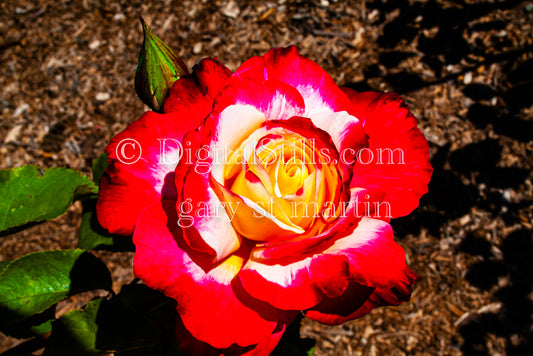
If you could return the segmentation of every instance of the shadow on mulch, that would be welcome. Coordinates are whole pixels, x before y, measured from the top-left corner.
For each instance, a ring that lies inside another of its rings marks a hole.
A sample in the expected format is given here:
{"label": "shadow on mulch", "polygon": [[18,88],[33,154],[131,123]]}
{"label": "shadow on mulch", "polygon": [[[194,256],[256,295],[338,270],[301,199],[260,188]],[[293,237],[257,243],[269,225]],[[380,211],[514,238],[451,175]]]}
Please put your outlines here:
{"label": "shadow on mulch", "polygon": [[[397,92],[405,93],[448,81],[475,69],[480,65],[487,65],[492,63],[508,61],[512,65],[525,53],[533,50],[533,46],[506,51],[501,50],[513,45],[508,40],[493,36],[488,44],[482,41],[476,41],[475,45],[468,43],[462,34],[466,31],[470,34],[477,31],[503,30],[506,24],[502,21],[482,22],[471,26],[470,23],[494,11],[501,11],[513,8],[524,1],[512,0],[501,2],[490,2],[468,4],[463,1],[453,1],[460,6],[444,7],[442,3],[434,1],[411,3],[407,0],[389,0],[384,2],[376,1],[367,4],[369,9],[379,9],[380,17],[376,23],[385,23],[387,14],[395,10],[399,10],[399,15],[385,25],[383,32],[377,42],[384,51],[379,55],[379,61],[386,69],[393,69],[403,61],[418,54],[413,52],[393,50],[400,43],[416,42],[416,48],[422,55],[421,61],[433,70],[436,80],[428,81],[413,72],[405,71],[385,74],[385,79]],[[526,63],[524,68],[519,68],[517,73],[509,78],[512,86],[505,94],[509,106],[520,108],[533,104],[533,98],[529,94],[533,86],[531,78],[527,79],[519,73],[531,75],[531,63]],[[459,73],[443,76],[444,67],[464,62],[468,63]],[[375,64],[365,72],[365,79],[382,75]],[[502,51],[496,55],[493,51]],[[479,92],[475,87],[470,89]]]}
{"label": "shadow on mulch", "polygon": [[[439,147],[432,144],[432,149],[436,151],[432,159],[434,170],[428,193],[422,198],[419,209],[407,217],[394,220],[392,224],[399,237],[409,234],[417,235],[424,229],[434,236],[441,236],[440,229],[448,222],[467,214],[474,207],[490,212],[493,217],[501,216],[507,225],[513,225],[519,223],[520,218],[517,212],[520,208],[533,204],[533,202],[512,203],[504,197],[501,188],[518,188],[531,173],[524,169],[495,167],[502,155],[502,146],[497,140],[488,139],[451,152],[449,146]],[[533,348],[530,316],[533,312],[533,305],[529,297],[533,287],[533,280],[531,276],[533,269],[533,255],[532,230],[520,229],[514,231],[507,236],[500,248],[503,254],[503,258],[494,255],[491,243],[483,236],[483,231],[467,235],[460,244],[459,251],[477,257],[480,261],[470,266],[466,274],[466,280],[472,285],[482,290],[488,291],[496,287],[494,298],[501,303],[501,307],[494,311],[485,312],[467,319],[458,330],[464,341],[460,348],[464,355],[487,356],[491,354],[486,343],[490,334],[507,338],[507,355],[521,355],[532,354]],[[499,278],[507,278],[508,282],[505,286],[497,289]],[[467,185],[465,177],[469,177],[473,183]],[[485,189],[480,189],[480,184],[486,185]]]}
{"label": "shadow on mulch", "polygon": [[[520,208],[533,204],[533,202],[512,203],[503,196],[500,188],[518,188],[531,173],[524,169],[495,167],[501,157],[502,147],[496,140],[486,139],[450,153],[449,146],[441,147],[432,146],[436,151],[432,160],[434,171],[429,187],[429,192],[422,198],[419,209],[407,217],[398,219],[391,223],[396,233],[401,237],[411,234],[417,235],[424,229],[434,236],[441,236],[440,230],[447,222],[467,214],[474,207],[490,212],[493,217],[501,216],[507,225],[518,224],[520,218],[517,212]],[[489,334],[507,338],[507,355],[520,355],[533,354],[533,337],[531,329],[531,315],[533,315],[533,304],[529,297],[533,289],[533,280],[531,274],[533,270],[533,252],[532,231],[525,229],[514,230],[507,236],[500,247],[504,257],[494,255],[491,243],[483,236],[483,230],[467,235],[460,244],[459,251],[477,257],[480,261],[471,265],[466,274],[466,280],[472,285],[484,291],[495,289],[494,299],[501,303],[501,308],[470,317],[457,329],[464,341],[460,348],[464,355],[489,356],[492,352],[486,347]],[[499,278],[508,278],[506,285],[498,289]],[[472,181],[477,184],[466,184],[464,177],[473,177]],[[479,184],[483,184],[487,187],[482,192],[479,188]],[[445,168],[447,162],[451,168]]]}
{"label": "shadow on mulch", "polygon": [[[533,59],[523,60],[523,54],[533,51],[532,46],[507,50],[512,45],[507,38],[491,38],[489,42],[468,43],[463,36],[464,32],[504,30],[506,25],[503,21],[479,22],[472,26],[471,22],[495,11],[506,10],[517,6],[523,2],[518,0],[469,4],[462,1],[453,1],[460,6],[446,7],[435,1],[411,3],[405,0],[368,3],[368,9],[380,9],[378,23],[385,23],[389,12],[399,11],[399,15],[384,25],[383,33],[377,41],[382,51],[379,56],[379,64],[390,72],[383,77],[396,92],[405,93],[452,80],[482,65],[501,63],[507,80],[498,88],[478,83],[467,84],[462,90],[464,95],[473,101],[464,119],[470,121],[479,129],[485,129],[490,123],[497,134],[523,143],[532,140],[533,122],[519,118],[519,110],[533,105]],[[440,229],[449,221],[462,217],[474,207],[488,211],[495,218],[501,216],[507,225],[518,224],[520,219],[517,211],[533,202],[513,203],[503,195],[503,190],[520,187],[532,172],[521,168],[505,168],[497,166],[502,157],[503,143],[499,140],[489,138],[450,152],[450,144],[443,146],[431,145],[433,174],[428,193],[422,198],[419,209],[407,217],[394,220],[392,224],[399,237],[409,234],[417,235],[424,229],[434,236],[441,236]],[[507,355],[533,354],[533,339],[530,317],[533,313],[533,304],[528,297],[533,289],[533,253],[532,232],[523,228],[508,234],[500,248],[504,257],[494,255],[490,242],[474,233],[464,238],[459,247],[460,252],[479,257],[480,262],[474,263],[467,272],[466,279],[472,285],[482,290],[496,289],[494,298],[502,304],[501,308],[471,317],[458,330],[464,340],[460,350],[466,355],[490,355],[487,340],[490,334],[507,338]],[[415,56],[422,56],[421,60],[433,71],[435,79],[431,81],[407,70],[393,71],[401,62]],[[346,85],[356,90],[374,90],[366,84],[368,79],[384,75],[378,64],[373,64],[364,69],[365,81]],[[395,50],[398,44],[415,42],[418,53]],[[462,65],[460,73],[444,76],[443,71],[449,65]],[[498,289],[499,278],[508,278],[508,284]],[[495,98],[502,105],[494,105]]]}
{"label": "shadow on mulch", "polygon": [[472,284],[483,290],[488,290],[497,284],[499,278],[507,276],[510,280],[507,286],[499,289],[495,294],[495,298],[503,304],[499,311],[484,313],[471,319],[459,329],[465,340],[461,350],[467,355],[491,355],[485,346],[487,334],[492,334],[510,338],[507,347],[507,355],[524,355],[531,354],[533,350],[533,333],[530,328],[533,311],[533,304],[529,297],[533,284],[531,273],[533,269],[533,244],[531,240],[531,231],[521,229],[513,232],[504,240],[501,249],[503,253],[503,261],[496,260],[485,239],[478,237],[470,236],[462,242],[461,249],[465,252],[483,257],[482,261],[472,266],[465,277]]}

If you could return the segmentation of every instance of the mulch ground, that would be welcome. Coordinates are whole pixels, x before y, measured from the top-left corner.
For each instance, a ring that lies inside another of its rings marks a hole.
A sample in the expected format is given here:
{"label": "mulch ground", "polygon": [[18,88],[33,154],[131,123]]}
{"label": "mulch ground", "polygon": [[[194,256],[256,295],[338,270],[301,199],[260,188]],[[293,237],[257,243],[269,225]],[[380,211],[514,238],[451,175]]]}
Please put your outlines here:
{"label": "mulch ground", "polygon": [[[316,355],[528,355],[532,352],[533,190],[531,169],[533,165],[533,1],[419,1],[397,0],[371,1],[189,1],[15,1],[0,1],[0,168],[30,164],[71,167],[89,175],[91,162],[113,137],[146,109],[134,93],[133,77],[142,38],[139,16],[143,16],[154,32],[172,46],[190,68],[203,57],[216,56],[232,70],[250,56],[262,54],[270,48],[295,44],[301,53],[318,62],[340,84],[359,90],[396,91],[405,98],[430,144],[434,173],[429,191],[413,215],[393,221],[396,237],[407,253],[408,262],[421,279],[416,286],[410,304],[379,309],[358,320],[332,328],[304,319],[300,334],[317,342]],[[0,260],[13,259],[33,251],[76,247],[76,232],[80,222],[81,207],[76,203],[65,216],[0,239]],[[132,280],[131,254],[98,253],[115,275],[115,289]],[[0,334],[0,352],[18,342]]]}

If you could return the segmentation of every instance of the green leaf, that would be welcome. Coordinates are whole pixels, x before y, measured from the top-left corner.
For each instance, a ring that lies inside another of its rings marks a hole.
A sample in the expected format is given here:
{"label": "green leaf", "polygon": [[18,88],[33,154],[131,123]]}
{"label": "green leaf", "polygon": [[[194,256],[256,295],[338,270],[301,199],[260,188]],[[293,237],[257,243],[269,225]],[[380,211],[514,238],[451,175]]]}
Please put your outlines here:
{"label": "green leaf", "polygon": [[0,217],[0,232],[31,223],[52,219],[66,212],[73,200],[85,198],[89,195],[97,193],[97,187],[89,178],[73,170],[64,168],[57,168],[41,169],[36,166],[29,165],[16,168],[0,170]]}
{"label": "green leaf", "polygon": [[96,340],[98,329],[98,325],[96,321],[99,309],[104,300],[102,299],[96,299],[89,302],[84,311],[80,310],[74,310],[67,313],[58,319],[53,323],[51,336],[48,341],[48,345],[42,355],[90,355],[100,353],[105,350],[98,349],[96,345]]}
{"label": "green leaf", "polygon": [[98,187],[99,183],[100,179],[103,174],[108,163],[108,155],[105,153],[101,153],[97,158],[92,161],[92,166],[93,180]]}
{"label": "green leaf", "polygon": [[[96,213],[96,208],[97,198],[94,197],[83,201],[83,206],[82,221],[80,227],[78,241],[78,247],[87,250],[99,250],[122,251],[135,251],[135,247],[132,242],[131,237],[127,237],[119,235],[110,234],[107,230],[102,227],[98,221]],[[108,155],[105,152],[97,157],[92,163],[93,179],[96,185],[98,185],[108,163],[107,159]]]}
{"label": "green leaf", "polygon": [[78,247],[87,250],[99,250],[122,251],[135,251],[135,247],[132,242],[131,237],[111,234],[99,224],[96,214],[96,198],[92,198],[84,201],[83,206],[82,221],[80,227],[78,241]]}
{"label": "green leaf", "polygon": [[31,331],[32,336],[35,335],[43,335],[49,332],[51,332],[52,328],[52,321],[55,320],[55,305],[53,309],[54,313],[52,314],[40,314],[38,315],[42,315],[43,318],[47,319],[41,323],[36,323],[34,322],[29,328],[30,333]]}
{"label": "green leaf", "polygon": [[11,261],[0,261],[0,274],[2,273],[5,268],[9,265]]}
{"label": "green leaf", "polygon": [[21,339],[30,338],[36,336],[43,335],[51,331],[52,326],[51,325],[52,320],[55,320],[56,305],[55,304],[41,313],[38,313],[20,322],[9,325],[9,327],[1,329],[4,333],[10,336]]}
{"label": "green leaf", "polygon": [[[169,299],[154,291],[148,291],[146,287],[123,288],[120,294],[109,300],[98,299],[90,302],[84,311],[77,310],[69,312],[53,323],[53,329],[44,356],[81,355],[88,355],[107,352],[113,352],[119,355],[178,355],[174,339],[176,319],[175,301]],[[162,323],[156,320],[161,317],[172,322],[170,331],[161,328]],[[156,316],[155,320],[149,316]]]}
{"label": "green leaf", "polygon": [[66,250],[64,251],[48,251],[31,253],[9,263],[0,274],[0,329],[7,330],[35,315],[44,311],[63,299],[74,294],[97,289],[111,290],[111,276],[104,263],[91,254],[80,250]]}
{"label": "green leaf", "polygon": [[188,74],[187,68],[178,56],[160,39],[153,33],[141,17],[141,22],[143,27],[144,39],[139,58],[135,76],[135,87],[138,97],[153,110],[157,112],[163,112],[163,103],[168,91],[177,79]]}

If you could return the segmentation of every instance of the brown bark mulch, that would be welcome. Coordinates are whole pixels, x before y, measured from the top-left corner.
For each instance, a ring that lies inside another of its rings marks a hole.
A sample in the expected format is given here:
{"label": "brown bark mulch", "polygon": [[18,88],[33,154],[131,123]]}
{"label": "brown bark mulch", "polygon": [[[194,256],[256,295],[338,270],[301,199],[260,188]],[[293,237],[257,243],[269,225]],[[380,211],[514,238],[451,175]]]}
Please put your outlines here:
{"label": "brown bark mulch", "polygon": [[[400,0],[352,1],[319,0],[309,1],[280,0],[276,1],[95,1],[17,1],[0,1],[0,169],[28,164],[71,167],[89,175],[91,160],[101,153],[109,140],[146,109],[134,94],[133,77],[142,38],[139,16],[143,16],[154,32],[172,46],[190,68],[204,56],[217,57],[232,70],[250,56],[262,54],[270,48],[295,44],[301,53],[318,62],[340,84],[359,90],[395,91],[402,95],[419,121],[419,127],[429,140],[434,174],[429,191],[414,214],[392,222],[397,239],[407,252],[408,262],[421,279],[416,286],[410,304],[379,309],[358,320],[334,328],[306,320],[301,327],[302,336],[318,341],[315,355],[532,355],[533,188],[531,171],[533,163],[533,1]],[[34,251],[76,247],[76,232],[80,222],[81,207],[76,203],[65,216],[0,239],[0,262]],[[100,256],[113,271],[116,289],[132,280],[131,253],[115,254],[100,252]],[[0,352],[7,349],[19,341],[0,335]]]}

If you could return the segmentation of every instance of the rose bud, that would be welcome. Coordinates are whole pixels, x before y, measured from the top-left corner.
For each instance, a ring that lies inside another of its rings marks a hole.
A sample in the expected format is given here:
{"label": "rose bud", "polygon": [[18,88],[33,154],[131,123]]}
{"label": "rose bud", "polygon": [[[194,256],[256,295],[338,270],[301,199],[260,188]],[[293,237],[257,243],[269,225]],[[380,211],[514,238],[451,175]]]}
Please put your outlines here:
{"label": "rose bud", "polygon": [[144,38],[142,47],[139,58],[135,76],[135,88],[139,98],[154,111],[159,112],[163,112],[163,103],[168,91],[179,78],[188,74],[188,69],[181,59],[160,39],[153,33],[141,17],[141,21],[143,28]]}

